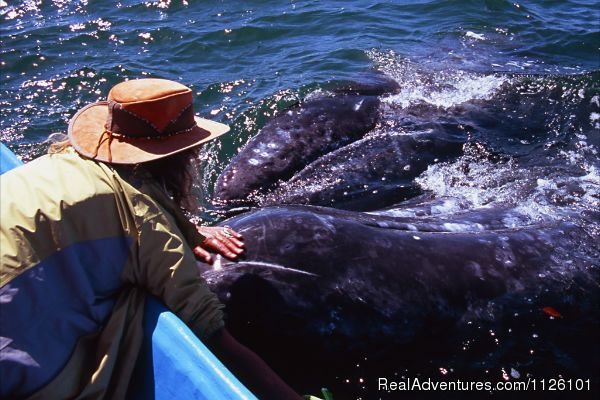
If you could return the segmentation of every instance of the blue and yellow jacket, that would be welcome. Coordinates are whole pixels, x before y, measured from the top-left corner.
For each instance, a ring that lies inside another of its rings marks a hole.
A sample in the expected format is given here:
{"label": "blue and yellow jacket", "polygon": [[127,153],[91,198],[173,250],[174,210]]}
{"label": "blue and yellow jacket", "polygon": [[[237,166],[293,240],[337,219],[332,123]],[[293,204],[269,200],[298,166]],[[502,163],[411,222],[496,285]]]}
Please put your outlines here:
{"label": "blue and yellow jacket", "polygon": [[207,337],[223,326],[222,305],[199,275],[190,243],[197,244],[194,229],[161,189],[149,179],[138,187],[132,186],[108,165],[83,158],[70,149],[60,154],[47,155],[6,173],[0,177],[0,248],[1,258],[0,281],[0,398],[124,398],[143,338],[142,321],[145,296],[148,292],[158,297],[186,323],[201,338]]}

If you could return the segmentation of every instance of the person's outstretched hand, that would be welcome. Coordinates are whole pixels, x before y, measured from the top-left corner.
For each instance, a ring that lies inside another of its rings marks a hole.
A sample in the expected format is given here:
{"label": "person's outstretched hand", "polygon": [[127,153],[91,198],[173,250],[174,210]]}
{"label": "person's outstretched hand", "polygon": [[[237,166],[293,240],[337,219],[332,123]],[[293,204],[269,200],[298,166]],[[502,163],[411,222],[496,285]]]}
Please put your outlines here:
{"label": "person's outstretched hand", "polygon": [[201,260],[212,265],[213,259],[211,252],[217,253],[227,258],[235,261],[244,251],[243,236],[228,226],[222,227],[210,227],[198,226],[197,229],[205,238],[201,244],[193,249],[197,257]]}
{"label": "person's outstretched hand", "polygon": [[212,265],[213,259],[211,253],[216,253],[235,261],[244,251],[244,244],[242,236],[228,226],[197,226],[199,233],[206,238],[199,245],[194,248],[194,252],[199,259]]}

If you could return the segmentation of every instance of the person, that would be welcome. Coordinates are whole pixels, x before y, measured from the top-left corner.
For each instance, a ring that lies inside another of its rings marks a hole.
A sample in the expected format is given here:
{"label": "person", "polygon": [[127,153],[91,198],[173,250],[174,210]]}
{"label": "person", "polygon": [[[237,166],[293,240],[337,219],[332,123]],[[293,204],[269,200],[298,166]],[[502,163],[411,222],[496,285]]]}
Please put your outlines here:
{"label": "person", "polygon": [[0,224],[0,246],[2,267],[0,271],[0,398],[125,398],[143,338],[142,321],[146,293],[156,296],[192,329],[240,380],[262,398],[286,399],[299,398],[257,355],[236,341],[224,327],[222,305],[198,273],[195,257],[211,263],[213,252],[235,260],[244,250],[243,237],[230,228],[196,227],[185,214],[192,206],[193,162],[201,145],[227,132],[229,126],[194,116],[192,91],[180,83],[163,79],[140,79],[122,82],[111,89],[107,101],[90,104],[78,111],[68,125],[68,142],[52,147],[50,153],[4,174],[1,179]]}

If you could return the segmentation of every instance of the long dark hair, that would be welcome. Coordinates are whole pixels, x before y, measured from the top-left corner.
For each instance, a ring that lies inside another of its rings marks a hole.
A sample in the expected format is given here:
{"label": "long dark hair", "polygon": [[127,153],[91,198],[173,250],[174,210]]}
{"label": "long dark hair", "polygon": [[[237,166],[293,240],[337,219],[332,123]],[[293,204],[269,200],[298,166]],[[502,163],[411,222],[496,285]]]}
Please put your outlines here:
{"label": "long dark hair", "polygon": [[194,212],[198,207],[198,201],[193,192],[193,185],[199,173],[199,158],[200,146],[192,148],[167,157],[137,165],[136,168],[142,168],[149,172],[153,179],[160,184],[173,199],[174,202],[181,208],[189,212]]}

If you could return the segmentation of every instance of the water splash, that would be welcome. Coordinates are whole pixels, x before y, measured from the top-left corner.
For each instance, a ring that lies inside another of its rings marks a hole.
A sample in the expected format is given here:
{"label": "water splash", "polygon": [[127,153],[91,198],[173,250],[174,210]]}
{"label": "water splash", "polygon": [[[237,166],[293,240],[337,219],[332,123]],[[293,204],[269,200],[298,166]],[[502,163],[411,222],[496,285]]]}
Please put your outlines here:
{"label": "water splash", "polygon": [[478,74],[460,70],[452,70],[448,69],[435,71],[422,69],[419,65],[409,60],[400,58],[393,52],[382,53],[378,51],[371,51],[367,54],[373,61],[376,67],[387,75],[395,79],[401,87],[400,93],[389,96],[382,100],[387,103],[405,108],[413,105],[424,104],[446,109],[473,100],[487,100],[492,98],[502,86],[510,82],[509,77],[505,75],[483,74]]}

